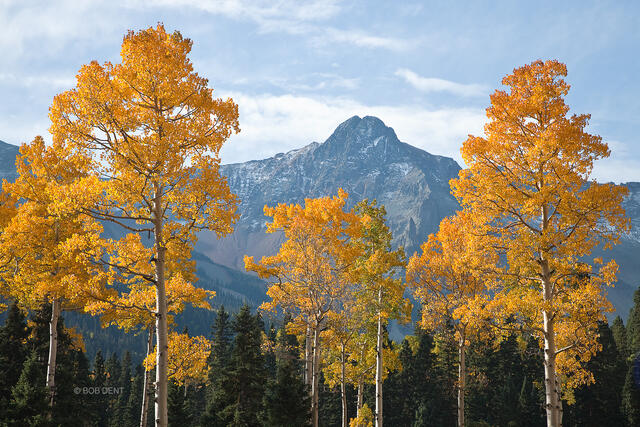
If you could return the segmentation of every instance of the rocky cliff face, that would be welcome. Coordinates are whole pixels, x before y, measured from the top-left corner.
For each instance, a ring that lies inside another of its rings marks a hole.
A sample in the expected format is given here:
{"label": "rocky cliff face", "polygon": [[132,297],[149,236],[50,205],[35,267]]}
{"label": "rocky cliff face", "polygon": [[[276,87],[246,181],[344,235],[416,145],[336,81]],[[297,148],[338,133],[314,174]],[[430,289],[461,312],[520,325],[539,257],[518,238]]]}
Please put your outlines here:
{"label": "rocky cliff face", "polygon": [[[449,180],[457,176],[460,167],[453,159],[431,154],[400,141],[393,130],[377,118],[354,116],[340,125],[324,143],[314,142],[304,147],[266,159],[222,166],[222,173],[227,176],[231,189],[242,201],[239,207],[241,217],[232,235],[218,241],[212,233],[201,232],[194,255],[198,262],[198,274],[201,280],[200,285],[216,290],[221,295],[258,304],[264,296],[260,281],[244,274],[244,255],[262,256],[276,253],[282,241],[281,234],[265,234],[265,225],[269,218],[263,216],[263,206],[281,203],[304,203],[304,198],[335,195],[340,186],[350,194],[350,206],[365,198],[375,199],[387,208],[387,221],[394,235],[394,244],[404,246],[408,254],[413,253],[430,233],[437,231],[440,220],[458,210],[458,204],[450,194]],[[609,292],[609,297],[618,313],[625,319],[633,302],[633,294],[640,282],[640,183],[633,182],[624,184],[630,189],[623,205],[632,223],[632,229],[611,252],[598,250],[592,255],[606,259],[614,258],[620,266],[618,283]],[[0,179],[15,180],[15,163],[18,147],[0,141]]]}
{"label": "rocky cliff face", "polygon": [[378,118],[354,116],[341,124],[324,143],[312,143],[302,148],[266,159],[237,164],[223,165],[222,172],[227,176],[231,190],[242,200],[240,207],[241,217],[233,235],[216,242],[211,234],[206,233],[200,237],[199,249],[217,262],[236,268],[244,268],[242,258],[245,253],[259,257],[276,252],[281,240],[281,235],[265,235],[264,230],[268,218],[263,216],[263,206],[281,203],[303,203],[305,197],[318,197],[336,194],[339,187],[349,192],[350,206],[365,198],[375,199],[386,207],[388,224],[393,232],[395,244],[404,246],[411,254],[427,236],[436,230],[441,219],[455,212],[458,206],[449,189],[449,180],[457,176],[460,167],[453,159],[431,154],[400,141],[392,128],[388,127]]}

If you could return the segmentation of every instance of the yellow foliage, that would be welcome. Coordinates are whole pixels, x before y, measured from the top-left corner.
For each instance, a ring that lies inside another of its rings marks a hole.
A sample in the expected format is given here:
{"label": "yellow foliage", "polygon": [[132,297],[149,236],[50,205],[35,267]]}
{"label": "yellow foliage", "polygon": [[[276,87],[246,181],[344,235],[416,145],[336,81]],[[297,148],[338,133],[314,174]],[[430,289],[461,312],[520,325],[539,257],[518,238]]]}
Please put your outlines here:
{"label": "yellow foliage", "polygon": [[466,347],[470,338],[488,330],[484,322],[488,314],[485,309],[491,285],[491,276],[498,258],[485,245],[485,241],[479,236],[474,236],[475,229],[472,217],[464,210],[456,215],[442,220],[437,234],[429,236],[429,240],[421,245],[422,255],[415,254],[409,261],[406,272],[408,285],[414,287],[414,295],[422,304],[422,327],[429,330],[444,330],[448,322],[452,321],[457,340]]}
{"label": "yellow foliage", "polygon": [[280,204],[273,208],[265,206],[265,215],[273,217],[273,221],[267,225],[267,232],[283,231],[286,239],[277,255],[264,257],[257,263],[250,257],[245,257],[246,270],[255,271],[261,278],[273,280],[266,294],[272,299],[262,304],[261,309],[275,311],[278,307],[294,315],[292,328],[302,325],[313,325],[317,327],[324,321],[328,313],[345,293],[350,282],[349,268],[359,254],[359,249],[350,242],[360,232],[358,216],[343,210],[348,195],[340,189],[337,196],[312,199],[305,199],[304,207],[297,204]]}
{"label": "yellow foliage", "polygon": [[[128,332],[137,328],[147,329],[154,326],[155,321],[156,291],[154,286],[142,283],[131,283],[127,291],[119,293],[113,293],[106,297],[88,302],[84,310],[93,315],[100,315],[103,326],[115,325]],[[196,287],[184,280],[180,274],[177,274],[168,281],[166,287],[168,320],[171,325],[173,318],[173,314],[177,314],[183,311],[186,304],[190,304],[195,307],[207,309],[212,309],[208,300],[215,296],[215,292]]]}
{"label": "yellow foliage", "polygon": [[564,99],[570,88],[564,80],[567,66],[557,61],[540,61],[518,68],[502,80],[508,91],[498,90],[492,95],[484,137],[471,136],[464,142],[461,153],[468,168],[461,171],[459,177],[451,182],[453,194],[476,221],[476,234],[487,236],[487,246],[493,248],[507,261],[500,288],[491,304],[496,323],[516,317],[548,344],[553,337],[556,344],[553,357],[557,357],[557,368],[566,391],[592,379],[583,364],[597,351],[596,323],[611,306],[606,300],[604,286],[614,284],[617,267],[613,261],[598,268],[581,263],[601,241],[608,248],[630,225],[620,204],[627,192],[624,186],[597,183],[589,178],[595,160],[610,156],[609,148],[600,137],[586,132],[590,115],[570,115]]}
{"label": "yellow foliage", "polygon": [[351,419],[349,423],[349,427],[373,427],[374,423],[374,419],[373,412],[365,402],[360,410],[359,415],[355,418]]}
{"label": "yellow foliage", "polygon": [[[207,362],[211,349],[211,342],[204,337],[200,336],[191,337],[184,333],[182,334],[171,332],[169,338],[168,378],[180,385],[189,384],[200,384],[205,382],[207,378],[209,368]],[[155,367],[157,347],[153,353],[149,354],[143,362],[146,369],[151,370]]]}
{"label": "yellow foliage", "polygon": [[0,236],[1,294],[17,299],[23,306],[33,309],[55,299],[61,301],[63,309],[81,309],[93,295],[105,295],[106,275],[93,262],[100,251],[100,241],[101,225],[92,218],[76,209],[70,209],[59,202],[54,196],[69,187],[84,174],[82,162],[60,142],[47,149],[41,137],[36,137],[32,143],[22,145],[16,163],[19,176],[14,183],[3,182],[3,193],[0,202],[0,225],[3,231]]}
{"label": "yellow foliage", "polygon": [[[204,229],[211,230],[219,237],[230,233],[237,218],[238,198],[230,192],[226,179],[220,173],[220,149],[231,134],[239,132],[237,105],[230,99],[215,99],[207,79],[197,75],[189,58],[192,42],[178,32],[168,33],[161,24],[154,28],[128,32],[123,39],[119,63],[94,61],[81,67],[76,77],[75,87],[56,96],[50,109],[51,131],[54,146],[65,147],[55,153],[71,152],[83,173],[56,196],[59,206],[65,206],[125,231],[124,237],[105,240],[97,260],[108,276],[109,291],[86,304],[86,311],[101,315],[104,324],[116,324],[127,331],[138,326],[146,329],[155,321],[157,342],[165,346],[171,314],[180,312],[186,303],[206,308],[211,293],[195,287],[195,263],[190,259],[197,232]],[[166,402],[166,352],[157,352],[158,374],[157,395],[158,411],[163,413]],[[186,351],[182,339],[173,342],[174,369],[179,352]],[[177,382],[187,375],[181,372],[179,368],[175,372]],[[194,350],[203,347],[200,342],[192,342]]]}

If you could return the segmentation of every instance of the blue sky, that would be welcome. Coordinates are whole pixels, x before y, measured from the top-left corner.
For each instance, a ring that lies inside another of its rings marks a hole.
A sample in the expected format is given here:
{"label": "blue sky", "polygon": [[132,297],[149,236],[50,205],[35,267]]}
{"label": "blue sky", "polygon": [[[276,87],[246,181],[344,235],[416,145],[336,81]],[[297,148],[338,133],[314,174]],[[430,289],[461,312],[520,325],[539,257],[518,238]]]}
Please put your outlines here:
{"label": "blue sky", "polygon": [[640,152],[637,126],[640,122],[640,3],[629,1],[534,1],[342,1],[250,0],[83,1],[44,2],[0,0],[0,139],[15,144],[30,140],[37,134],[47,135],[49,106],[54,95],[72,87],[78,67],[94,59],[117,61],[123,34],[129,29],[142,29],[163,21],[167,30],[178,30],[195,42],[191,57],[199,74],[207,77],[219,97],[231,96],[239,104],[242,133],[231,138],[221,152],[224,163],[261,158],[326,139],[338,124],[353,115],[375,115],[394,128],[401,140],[431,152],[460,159],[459,149],[467,134],[481,134],[490,93],[499,88],[502,77],[532,60],[554,58],[566,63],[572,88],[567,100],[574,113],[592,113],[590,129],[610,144],[612,157],[597,164],[593,175],[603,181],[640,181]]}

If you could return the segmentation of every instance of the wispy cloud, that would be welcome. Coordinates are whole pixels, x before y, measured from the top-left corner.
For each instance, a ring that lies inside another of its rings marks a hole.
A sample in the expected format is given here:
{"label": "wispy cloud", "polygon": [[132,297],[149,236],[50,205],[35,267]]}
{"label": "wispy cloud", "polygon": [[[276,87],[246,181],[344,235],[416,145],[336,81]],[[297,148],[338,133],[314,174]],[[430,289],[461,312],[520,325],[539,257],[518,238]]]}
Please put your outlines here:
{"label": "wispy cloud", "polygon": [[398,69],[395,73],[395,75],[402,78],[409,84],[420,91],[425,92],[448,92],[460,96],[466,97],[483,96],[489,94],[489,89],[487,86],[478,84],[462,84],[443,79],[423,77],[408,69]]}
{"label": "wispy cloud", "polygon": [[33,87],[34,86],[46,86],[60,88],[66,88],[74,86],[77,81],[72,77],[65,76],[65,77],[46,75],[23,75],[19,76],[9,73],[0,73],[0,85],[5,84],[13,86]]}
{"label": "wispy cloud", "polygon": [[391,37],[387,37],[369,34],[360,30],[342,30],[334,28],[330,28],[315,37],[315,42],[322,41],[328,43],[337,42],[351,44],[359,47],[384,49],[394,51],[406,51],[413,47],[415,42],[409,40]]}
{"label": "wispy cloud", "polygon": [[170,7],[185,7],[200,10],[213,15],[219,15],[234,19],[254,22],[261,33],[284,33],[294,35],[307,35],[313,44],[322,46],[333,43],[348,44],[364,48],[381,49],[396,51],[403,51],[409,49],[414,43],[409,40],[369,33],[360,29],[341,29],[330,26],[319,26],[318,22],[323,22],[335,17],[342,11],[341,0],[309,0],[305,1],[287,0],[203,0],[157,0],[153,2],[138,2],[139,7],[151,7],[155,6]]}

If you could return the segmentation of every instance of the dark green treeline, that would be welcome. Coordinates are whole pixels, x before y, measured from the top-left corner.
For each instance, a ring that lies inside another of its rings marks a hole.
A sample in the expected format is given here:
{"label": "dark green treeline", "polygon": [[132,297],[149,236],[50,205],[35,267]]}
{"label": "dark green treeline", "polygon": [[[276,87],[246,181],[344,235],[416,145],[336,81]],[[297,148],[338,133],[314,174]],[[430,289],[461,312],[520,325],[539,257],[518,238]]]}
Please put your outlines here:
{"label": "dark green treeline", "polygon": [[[80,346],[60,322],[55,404],[50,410],[45,382],[50,310],[46,306],[26,317],[12,304],[0,329],[0,426],[139,426],[144,376],[143,367],[132,362],[130,355],[98,352],[90,365]],[[210,333],[214,344],[208,361],[210,368],[207,385],[183,387],[171,383],[169,398],[169,424],[173,426],[275,426],[302,427],[309,424],[309,397],[302,375],[303,366],[296,337],[286,333],[282,325],[267,325],[245,305],[233,316],[222,308],[217,311]],[[545,426],[542,351],[532,337],[514,335],[499,342],[484,341],[471,343],[468,357],[467,426]],[[451,334],[433,335],[418,330],[398,344],[386,339],[386,347],[397,347],[402,369],[390,372],[384,384],[384,424],[391,426],[456,426],[457,351]],[[601,350],[589,363],[588,367],[596,383],[575,389],[573,404],[564,403],[563,425],[568,426],[640,426],[640,363],[634,362],[640,353],[640,290],[626,325],[619,316],[610,327],[606,322],[599,325]],[[339,426],[341,407],[339,390],[323,385],[320,394],[320,425]],[[349,417],[356,416],[356,389],[348,387]],[[374,386],[364,386],[364,403],[374,408]],[[149,404],[148,426],[153,426],[153,404]]]}

